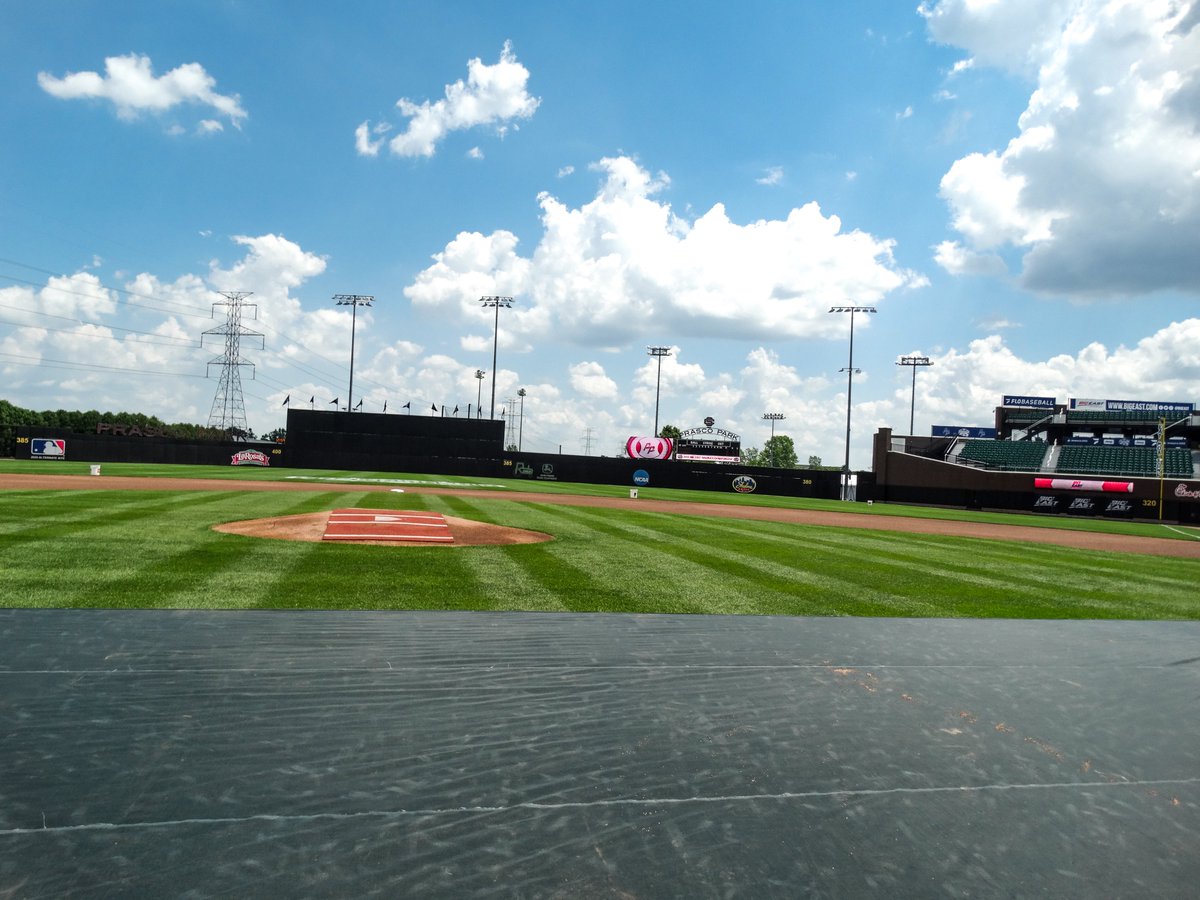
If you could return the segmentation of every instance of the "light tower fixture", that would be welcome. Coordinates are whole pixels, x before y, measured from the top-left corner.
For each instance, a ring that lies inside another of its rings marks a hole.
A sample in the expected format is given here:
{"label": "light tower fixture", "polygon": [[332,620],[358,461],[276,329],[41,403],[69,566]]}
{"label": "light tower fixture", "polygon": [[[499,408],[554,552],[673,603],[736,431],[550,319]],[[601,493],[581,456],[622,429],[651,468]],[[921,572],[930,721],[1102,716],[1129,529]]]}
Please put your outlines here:
{"label": "light tower fixture", "polygon": [[842,500],[848,499],[849,493],[850,469],[850,445],[853,375],[862,372],[854,367],[853,357],[854,341],[854,318],[856,313],[866,313],[873,314],[877,312],[876,308],[869,306],[848,305],[850,306],[834,306],[829,309],[829,313],[850,313],[849,361],[847,367],[838,370],[848,375],[845,455],[843,473]]}
{"label": "light tower fixture", "polygon": [[653,436],[658,438],[659,434],[658,424],[659,416],[659,404],[661,384],[661,369],[663,357],[671,356],[671,348],[659,346],[651,346],[646,348],[649,356],[657,358],[658,362],[656,385],[656,403],[655,408],[654,431]]}
{"label": "light tower fixture", "polygon": [[477,417],[481,417],[481,395],[482,381],[486,375],[483,369],[477,369],[474,374],[474,376],[477,380],[477,404],[476,402]]}
{"label": "light tower fixture", "polygon": [[347,410],[353,410],[353,380],[355,347],[356,311],[359,306],[371,307],[375,298],[369,295],[340,294],[332,296],[338,306],[350,306],[352,310],[352,332]]}
{"label": "light tower fixture", "polygon": [[933,365],[933,362],[926,356],[903,356],[896,364],[900,366],[907,366],[912,368],[912,385],[910,407],[910,423],[909,434],[910,436],[914,433],[915,412],[915,395],[916,373],[918,367],[924,367]]}
{"label": "light tower fixture", "polygon": [[761,419],[770,421],[771,425],[771,468],[776,467],[775,448],[774,440],[775,434],[775,422],[785,420],[785,415],[781,413],[764,413]]}
{"label": "light tower fixture", "polygon": [[483,308],[495,308],[494,331],[493,364],[493,370],[490,413],[489,418],[494,419],[497,360],[498,336],[498,316],[500,307],[511,308],[513,301],[513,297],[501,296],[485,296],[478,299]]}

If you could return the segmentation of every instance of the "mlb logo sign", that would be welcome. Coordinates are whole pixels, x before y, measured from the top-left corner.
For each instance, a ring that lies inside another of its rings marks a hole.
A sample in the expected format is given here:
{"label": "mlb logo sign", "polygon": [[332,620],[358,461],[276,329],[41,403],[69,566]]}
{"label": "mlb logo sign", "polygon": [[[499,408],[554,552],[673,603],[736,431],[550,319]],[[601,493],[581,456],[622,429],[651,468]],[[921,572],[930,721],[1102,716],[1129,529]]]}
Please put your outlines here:
{"label": "mlb logo sign", "polygon": [[32,438],[30,442],[30,459],[65,459],[66,453],[66,443],[64,439]]}

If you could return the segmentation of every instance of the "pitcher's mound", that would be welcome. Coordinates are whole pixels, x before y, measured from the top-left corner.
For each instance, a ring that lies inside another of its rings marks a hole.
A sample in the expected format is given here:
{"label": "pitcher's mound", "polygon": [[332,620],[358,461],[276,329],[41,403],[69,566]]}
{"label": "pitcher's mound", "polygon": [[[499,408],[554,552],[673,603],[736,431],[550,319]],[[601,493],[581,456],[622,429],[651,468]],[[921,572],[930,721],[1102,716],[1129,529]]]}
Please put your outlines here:
{"label": "pitcher's mound", "polygon": [[[326,533],[331,511],[317,513],[239,521],[212,526],[215,531],[253,537],[300,541],[321,542]],[[453,542],[433,545],[454,547],[471,546],[493,546],[544,542],[554,539],[549,534],[495,525],[445,515],[444,519],[453,537]],[[432,546],[427,542],[410,542],[392,539],[378,541],[374,540],[340,541],[338,543],[356,543],[393,546]]]}

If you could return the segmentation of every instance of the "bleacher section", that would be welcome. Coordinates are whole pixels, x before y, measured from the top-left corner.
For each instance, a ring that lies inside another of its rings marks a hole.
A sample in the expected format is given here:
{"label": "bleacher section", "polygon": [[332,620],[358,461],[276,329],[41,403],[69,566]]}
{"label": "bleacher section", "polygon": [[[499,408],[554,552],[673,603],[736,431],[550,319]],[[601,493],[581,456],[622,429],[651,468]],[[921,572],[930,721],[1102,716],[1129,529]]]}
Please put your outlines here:
{"label": "bleacher section", "polygon": [[[1135,423],[1141,425],[1149,423],[1157,423],[1164,414],[1156,411],[1112,411],[1072,410],[1067,413],[1067,425],[1081,424],[1088,425],[1096,423],[1106,424],[1111,423]],[[1168,414],[1168,423],[1181,417],[1176,414]]]}
{"label": "bleacher section", "polygon": [[1011,471],[1040,471],[1048,448],[1044,443],[973,439],[967,441],[959,452],[959,460],[966,459],[980,464],[986,468]]}
{"label": "bleacher section", "polygon": [[[1157,477],[1157,449],[1152,447],[1069,446],[1062,447],[1055,471],[1065,474],[1095,474],[1150,477]],[[1164,463],[1166,477],[1193,478],[1193,465],[1191,453],[1185,448],[1172,447],[1166,450]]]}

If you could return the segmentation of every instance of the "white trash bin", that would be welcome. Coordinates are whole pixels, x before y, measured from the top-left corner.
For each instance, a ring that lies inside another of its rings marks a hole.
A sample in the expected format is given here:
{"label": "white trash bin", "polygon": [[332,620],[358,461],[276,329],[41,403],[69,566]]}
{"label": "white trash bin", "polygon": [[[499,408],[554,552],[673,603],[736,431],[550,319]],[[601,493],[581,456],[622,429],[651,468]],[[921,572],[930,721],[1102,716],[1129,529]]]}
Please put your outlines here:
{"label": "white trash bin", "polygon": [[94,476],[99,476],[101,473],[101,465],[90,465],[90,474]]}
{"label": "white trash bin", "polygon": [[629,492],[630,499],[638,499],[638,488],[631,488]]}

